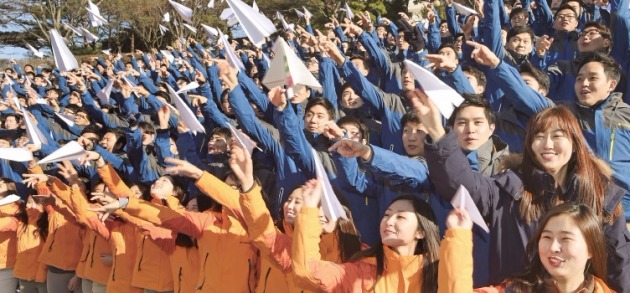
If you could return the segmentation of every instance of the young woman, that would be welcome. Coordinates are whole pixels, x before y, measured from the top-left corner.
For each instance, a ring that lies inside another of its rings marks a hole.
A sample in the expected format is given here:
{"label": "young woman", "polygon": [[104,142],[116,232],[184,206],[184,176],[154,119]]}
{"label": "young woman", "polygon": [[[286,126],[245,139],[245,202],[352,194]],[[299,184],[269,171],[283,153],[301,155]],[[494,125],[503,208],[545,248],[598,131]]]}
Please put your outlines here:
{"label": "young woman", "polygon": [[[547,212],[527,245],[527,254],[528,264],[522,272],[503,281],[499,286],[475,289],[475,292],[493,293],[508,292],[574,292],[595,293],[612,292],[602,279],[606,279],[606,245],[599,218],[594,211],[584,204],[564,203],[553,208]],[[456,209],[451,212],[447,219],[448,229],[440,247],[439,282],[440,293],[455,292],[470,292],[472,288],[472,242],[471,231],[473,224],[466,210]]]}
{"label": "young woman", "polygon": [[295,274],[307,280],[322,291],[335,292],[437,292],[437,271],[439,240],[439,233],[431,207],[426,203],[413,196],[403,196],[394,200],[387,209],[380,225],[380,232],[382,243],[356,254],[350,261],[338,264],[321,260],[318,244],[322,230],[319,220],[319,204],[322,192],[320,182],[311,180],[301,188],[304,201],[303,206],[296,220],[293,244],[292,263]]}
{"label": "young woman", "polygon": [[463,152],[457,146],[455,132],[445,133],[438,110],[423,92],[419,92],[417,99],[413,103],[428,131],[431,141],[425,144],[425,154],[430,172],[430,177],[436,189],[442,196],[453,195],[461,184],[468,190],[485,221],[489,222],[491,227],[490,282],[495,284],[521,271],[526,265],[526,254],[525,245],[535,230],[539,219],[551,208],[563,202],[583,203],[591,206],[601,222],[607,238],[613,247],[608,253],[608,282],[615,289],[621,291],[624,279],[630,278],[630,268],[627,264],[630,253],[629,238],[620,202],[625,192],[613,182],[611,169],[590,152],[578,122],[570,110],[564,107],[556,107],[543,110],[531,119],[527,128],[522,162],[504,173],[491,178],[472,171]]}
{"label": "young woman", "polygon": [[42,204],[41,205],[32,195],[28,197],[25,205],[18,215],[19,221],[17,229],[17,252],[16,261],[13,274],[19,281],[20,292],[29,293],[46,293],[46,266],[38,260],[48,234],[48,215]]}
{"label": "young woman", "polygon": [[[19,201],[0,206],[0,256],[2,256],[0,259],[0,292],[5,293],[13,293],[18,285],[18,280],[13,275],[13,269],[16,261],[17,247],[17,242],[16,233],[18,226],[18,221],[17,216],[20,210]],[[0,199],[4,198],[12,194],[17,194],[16,184],[10,179],[0,177]]]}

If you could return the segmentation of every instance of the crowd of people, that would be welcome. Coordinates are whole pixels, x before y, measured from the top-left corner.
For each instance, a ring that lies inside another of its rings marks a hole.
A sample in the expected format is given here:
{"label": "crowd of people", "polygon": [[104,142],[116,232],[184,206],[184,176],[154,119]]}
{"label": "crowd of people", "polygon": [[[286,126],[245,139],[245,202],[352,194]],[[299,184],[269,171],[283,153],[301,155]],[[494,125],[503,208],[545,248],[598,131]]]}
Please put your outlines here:
{"label": "crowd of people", "polygon": [[[314,30],[307,15],[303,24],[287,28],[279,34],[309,70],[322,88],[301,85],[267,88],[263,83],[274,56],[274,37],[258,48],[247,39],[203,43],[193,38],[179,39],[170,47],[84,60],[72,71],[30,66],[6,68],[0,83],[0,152],[26,151],[33,156],[27,160],[0,154],[0,293],[63,292],[506,292],[630,292],[630,173],[630,85],[626,79],[630,64],[630,0],[566,0],[552,10],[546,0],[479,0],[473,12],[444,0],[445,20],[430,3],[420,21],[401,12],[400,19],[392,20],[362,12],[352,19],[332,19],[323,27]],[[427,68],[454,92],[422,89],[408,62]],[[81,145],[81,156],[40,165],[39,161],[69,144]],[[451,95],[460,95],[464,99],[447,118],[437,105]],[[329,187],[343,207],[343,217],[330,217]],[[463,185],[474,205],[452,206],[453,197]],[[188,110],[204,128],[199,132],[185,115]],[[237,57],[243,68],[233,66]]]}

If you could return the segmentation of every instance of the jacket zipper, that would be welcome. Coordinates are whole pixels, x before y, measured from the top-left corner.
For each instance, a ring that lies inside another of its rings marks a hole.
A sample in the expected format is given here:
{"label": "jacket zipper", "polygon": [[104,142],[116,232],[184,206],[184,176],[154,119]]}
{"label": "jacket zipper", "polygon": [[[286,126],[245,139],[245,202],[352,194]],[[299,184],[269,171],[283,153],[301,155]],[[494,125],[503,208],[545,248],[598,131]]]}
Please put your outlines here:
{"label": "jacket zipper", "polygon": [[205,270],[206,265],[209,254],[210,253],[206,253],[205,259],[204,260],[204,264],[202,270],[204,273],[204,277],[201,284],[197,286],[196,290],[201,290],[203,287],[204,286],[206,277]]}
{"label": "jacket zipper", "polygon": [[615,129],[612,129],[612,132],[610,138],[609,156],[609,161],[612,162],[614,148],[615,136],[616,136]]}
{"label": "jacket zipper", "polygon": [[48,252],[51,252],[52,250],[53,244],[54,244],[56,239],[55,237],[58,230],[58,228],[56,228],[53,233],[52,238],[53,236],[51,243],[49,247]]}
{"label": "jacket zipper", "polygon": [[263,293],[267,292],[266,291],[268,278],[270,274],[271,268],[272,267],[270,267],[267,272],[265,276],[265,278]]}
{"label": "jacket zipper", "polygon": [[94,259],[95,250],[96,240],[96,235],[95,235],[92,243],[91,256],[90,268],[91,267],[93,267]]}
{"label": "jacket zipper", "polygon": [[182,267],[180,267],[179,269],[178,284],[179,282],[178,289],[178,293],[182,292],[181,291],[182,281],[181,283],[182,279]]}
{"label": "jacket zipper", "polygon": [[116,251],[115,251],[113,256],[113,260],[112,275],[112,281],[116,282],[115,281],[116,262]]}
{"label": "jacket zipper", "polygon": [[146,239],[147,236],[144,236],[142,242],[141,249],[141,253],[142,253],[140,257],[140,258],[138,265],[138,269],[136,270],[141,271],[141,264],[143,259],[144,253],[144,246]]}

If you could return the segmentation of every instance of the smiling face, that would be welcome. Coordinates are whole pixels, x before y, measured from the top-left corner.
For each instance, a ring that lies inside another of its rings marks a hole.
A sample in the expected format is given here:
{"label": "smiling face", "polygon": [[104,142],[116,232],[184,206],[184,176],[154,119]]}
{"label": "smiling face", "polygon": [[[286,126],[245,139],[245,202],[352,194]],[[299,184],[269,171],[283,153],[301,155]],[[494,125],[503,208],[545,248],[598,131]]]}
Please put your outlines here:
{"label": "smiling face", "polygon": [[535,134],[531,146],[534,157],[540,167],[555,177],[562,170],[566,170],[566,166],[573,154],[573,145],[567,133],[558,126],[557,122],[553,122],[545,131]]}
{"label": "smiling face", "polygon": [[489,140],[492,135],[495,128],[495,124],[490,124],[487,118],[483,107],[469,106],[458,111],[453,128],[457,134],[459,145],[464,149],[470,151],[476,150],[476,149]]}
{"label": "smiling face", "polygon": [[616,81],[608,78],[605,72],[604,67],[600,62],[590,62],[581,67],[581,68],[576,79],[575,86],[575,93],[580,104],[587,106],[592,106],[607,98],[617,85]]}
{"label": "smiling face", "polygon": [[301,209],[303,204],[302,189],[303,188],[299,187],[294,190],[289,196],[285,202],[283,206],[283,211],[284,221],[289,224],[293,225],[298,214]]}
{"label": "smiling face", "polygon": [[510,38],[506,44],[506,48],[511,51],[515,52],[522,55],[526,55],[532,52],[532,41],[531,36],[527,33],[521,33]]}
{"label": "smiling face", "polygon": [[424,232],[420,230],[419,222],[412,204],[411,200],[397,200],[392,203],[385,212],[385,213],[380,223],[380,234],[383,244],[390,247],[395,250],[398,248],[405,247],[409,248],[408,251],[414,251],[418,240],[424,238]]}
{"label": "smiling face", "polygon": [[153,183],[151,187],[150,193],[152,198],[159,199],[164,199],[168,197],[169,196],[173,195],[174,190],[174,186],[170,179],[166,176],[162,176]]}
{"label": "smiling face", "polygon": [[[571,217],[567,215],[559,215],[550,219],[545,226],[538,243],[538,249],[541,262],[548,273],[556,280],[563,283],[567,282],[580,284],[583,279],[585,269],[587,262],[591,257],[591,253],[581,231]],[[571,281],[577,279],[577,282]]]}
{"label": "smiling face", "polygon": [[342,107],[349,109],[356,109],[361,107],[364,103],[360,96],[357,95],[354,90],[350,87],[347,87],[343,90],[342,94],[341,103]]}

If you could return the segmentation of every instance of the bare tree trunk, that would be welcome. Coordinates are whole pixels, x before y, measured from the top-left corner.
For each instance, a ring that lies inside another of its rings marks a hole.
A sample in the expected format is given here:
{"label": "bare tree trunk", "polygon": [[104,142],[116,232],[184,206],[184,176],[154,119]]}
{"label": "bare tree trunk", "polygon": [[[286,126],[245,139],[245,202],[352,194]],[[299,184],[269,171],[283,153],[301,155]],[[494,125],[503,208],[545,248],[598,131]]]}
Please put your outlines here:
{"label": "bare tree trunk", "polygon": [[131,53],[135,52],[135,34],[132,30],[131,32],[131,37],[130,35],[131,43]]}

